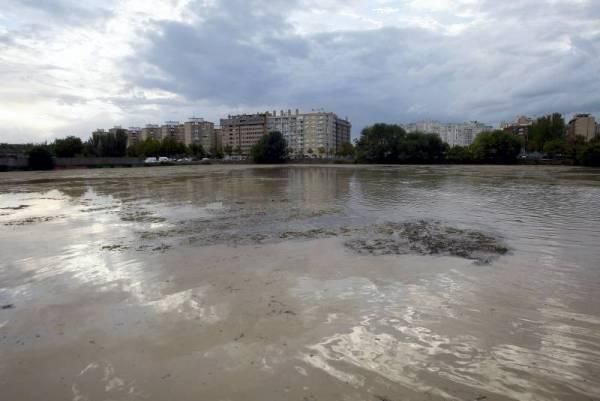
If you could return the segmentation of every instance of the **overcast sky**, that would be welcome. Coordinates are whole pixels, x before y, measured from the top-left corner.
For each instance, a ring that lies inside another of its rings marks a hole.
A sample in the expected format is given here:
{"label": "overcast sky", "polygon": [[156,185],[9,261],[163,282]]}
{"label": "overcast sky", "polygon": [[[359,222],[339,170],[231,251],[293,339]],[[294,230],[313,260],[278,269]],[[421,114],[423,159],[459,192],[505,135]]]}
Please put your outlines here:
{"label": "overcast sky", "polygon": [[448,121],[478,120],[494,124],[524,114],[535,116],[554,111],[565,113],[590,112],[600,117],[600,0],[343,0],[3,0],[0,9],[0,142],[48,141],[58,136],[76,135],[86,139],[95,127],[134,126],[201,116],[213,122],[230,113],[301,108],[306,112],[320,107],[351,119],[354,137],[367,124],[378,122],[409,122],[427,118]]}

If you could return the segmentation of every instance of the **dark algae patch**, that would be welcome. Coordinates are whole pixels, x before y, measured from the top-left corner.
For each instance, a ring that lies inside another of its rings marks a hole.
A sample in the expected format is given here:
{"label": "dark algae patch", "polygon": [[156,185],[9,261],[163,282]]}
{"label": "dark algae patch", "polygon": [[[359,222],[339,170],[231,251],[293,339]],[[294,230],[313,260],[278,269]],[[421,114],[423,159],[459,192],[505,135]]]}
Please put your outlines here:
{"label": "dark algae patch", "polygon": [[379,255],[399,255],[412,253],[424,255],[447,255],[476,260],[481,263],[488,263],[493,259],[508,252],[507,247],[498,239],[486,233],[468,229],[461,229],[444,225],[439,222],[421,221],[414,222],[390,223],[373,226],[369,229],[371,235],[363,236],[346,241],[345,246],[360,254]]}

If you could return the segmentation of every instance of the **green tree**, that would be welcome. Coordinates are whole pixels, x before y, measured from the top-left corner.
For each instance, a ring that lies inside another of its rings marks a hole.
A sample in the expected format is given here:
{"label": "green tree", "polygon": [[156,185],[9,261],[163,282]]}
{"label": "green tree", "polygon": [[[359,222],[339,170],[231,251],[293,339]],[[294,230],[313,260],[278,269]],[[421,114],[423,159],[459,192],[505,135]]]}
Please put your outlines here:
{"label": "green tree", "polygon": [[460,146],[456,145],[448,149],[447,153],[446,158],[449,163],[460,164],[467,164],[473,162],[473,155],[470,147],[466,146]]}
{"label": "green tree", "polygon": [[233,149],[231,145],[226,145],[223,150],[225,151],[223,152],[229,156],[231,156],[233,152]]}
{"label": "green tree", "polygon": [[197,158],[203,158],[207,155],[202,145],[200,144],[192,144],[189,146],[189,150],[190,150],[192,155]]}
{"label": "green tree", "polygon": [[338,156],[347,157],[351,157],[355,156],[355,148],[352,143],[348,142],[347,143],[343,143],[337,153]]}
{"label": "green tree", "polygon": [[308,154],[312,155],[314,152],[312,148],[309,148],[307,151]]}
{"label": "green tree", "polygon": [[318,148],[318,152],[321,158],[322,158],[325,153],[326,153],[326,149],[322,146]]}
{"label": "green tree", "polygon": [[362,162],[373,163],[439,163],[444,161],[447,147],[437,134],[413,133],[407,134],[403,128],[397,125],[380,124],[376,124],[366,128],[361,132],[361,136],[357,142],[356,149],[357,160]]}
{"label": "green tree", "polygon": [[544,145],[548,142],[558,139],[564,138],[565,132],[565,123],[564,119],[560,113],[554,113],[540,118],[539,118],[529,127],[527,143],[528,150],[535,151],[543,151]]}
{"label": "green tree", "polygon": [[406,134],[405,130],[401,127],[397,125],[392,125],[380,123],[363,129],[360,137],[356,145],[356,149],[357,159],[362,162],[373,163],[398,163],[399,147],[401,140],[405,138]]}
{"label": "green tree", "polygon": [[54,143],[54,151],[57,157],[62,157],[66,158],[75,156],[83,153],[83,144],[80,138],[73,136],[69,136],[63,139],[56,139]]}
{"label": "green tree", "polygon": [[479,134],[471,146],[472,153],[475,161],[486,163],[506,164],[515,163],[520,152],[521,148],[521,142],[519,138],[513,134],[502,131],[495,131],[493,132],[487,132]]}
{"label": "green tree", "polygon": [[585,144],[579,153],[577,161],[581,164],[585,166],[600,167],[600,139],[596,138],[589,143]]}
{"label": "green tree", "polygon": [[556,158],[565,157],[568,153],[566,140],[561,138],[562,139],[555,139],[548,141],[544,144],[543,151],[548,157],[552,158]]}
{"label": "green tree", "polygon": [[160,147],[160,152],[161,156],[166,156],[170,157],[174,156],[183,155],[186,153],[186,148],[185,144],[178,142],[175,138],[169,137],[165,137],[162,141]]}
{"label": "green tree", "polygon": [[251,152],[253,160],[257,163],[265,164],[266,163],[284,163],[287,157],[287,144],[282,134],[278,131],[274,131],[262,137],[257,144],[252,147]]}
{"label": "green tree", "polygon": [[52,170],[54,167],[54,161],[53,157],[51,153],[46,146],[35,146],[29,151],[28,162],[29,168],[33,170]]}
{"label": "green tree", "polygon": [[235,147],[234,152],[236,155],[240,155],[242,154],[242,150],[240,146],[236,146],[238,147]]}

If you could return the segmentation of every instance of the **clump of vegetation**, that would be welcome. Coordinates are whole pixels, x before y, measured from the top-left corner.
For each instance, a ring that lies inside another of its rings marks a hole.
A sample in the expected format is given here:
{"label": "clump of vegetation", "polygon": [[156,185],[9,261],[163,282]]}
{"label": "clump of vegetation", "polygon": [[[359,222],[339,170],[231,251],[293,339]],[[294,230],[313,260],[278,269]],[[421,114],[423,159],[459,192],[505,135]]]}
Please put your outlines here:
{"label": "clump of vegetation", "polygon": [[52,170],[54,167],[54,160],[52,154],[48,149],[47,146],[43,146],[35,146],[29,151],[28,162],[29,168],[33,170]]}
{"label": "clump of vegetation", "polygon": [[274,131],[262,137],[257,144],[252,147],[251,152],[252,158],[256,163],[265,164],[274,164],[283,163],[286,161],[288,154],[288,149],[287,144],[283,136],[280,132]]}
{"label": "clump of vegetation", "polygon": [[358,162],[375,163],[388,163],[392,164],[401,163],[440,163],[445,161],[445,154],[448,147],[444,144],[439,136],[435,134],[413,133],[409,134],[401,127],[397,125],[381,124],[376,124],[362,130],[361,135],[356,144],[356,154]]}

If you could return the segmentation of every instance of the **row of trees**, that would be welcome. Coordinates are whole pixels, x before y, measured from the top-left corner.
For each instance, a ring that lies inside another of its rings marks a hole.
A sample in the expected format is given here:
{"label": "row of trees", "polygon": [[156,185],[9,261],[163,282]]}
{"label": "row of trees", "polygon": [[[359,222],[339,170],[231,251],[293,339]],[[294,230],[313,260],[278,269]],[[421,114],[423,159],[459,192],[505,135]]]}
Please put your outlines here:
{"label": "row of trees", "polygon": [[363,130],[359,139],[356,144],[356,161],[367,163],[449,163],[515,163],[522,146],[519,138],[514,135],[500,131],[480,134],[471,146],[465,147],[456,146],[451,148],[441,140],[437,134],[417,133],[408,133],[399,125],[376,124]]}
{"label": "row of trees", "polygon": [[168,137],[161,140],[150,138],[131,146],[127,150],[127,155],[131,157],[151,157],[166,156],[170,157],[177,156],[193,156],[197,158],[203,158],[209,156],[219,158],[223,157],[223,153],[215,149],[208,151],[200,144],[192,144],[188,146],[177,141],[173,138]]}

